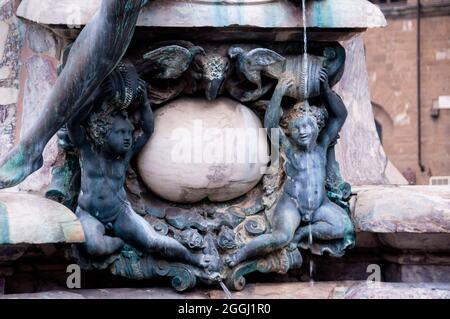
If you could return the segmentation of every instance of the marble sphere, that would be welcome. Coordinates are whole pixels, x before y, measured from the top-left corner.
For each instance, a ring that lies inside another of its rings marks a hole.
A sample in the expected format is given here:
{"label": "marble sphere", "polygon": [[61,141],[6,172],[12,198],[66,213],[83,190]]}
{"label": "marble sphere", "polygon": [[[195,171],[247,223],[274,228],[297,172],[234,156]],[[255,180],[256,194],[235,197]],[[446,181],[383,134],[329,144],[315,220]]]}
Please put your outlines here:
{"label": "marble sphere", "polygon": [[261,124],[260,119],[247,107],[233,100],[226,98],[220,98],[214,101],[208,101],[202,98],[190,98],[184,97],[169,103],[155,112],[155,132],[139,155],[137,163],[141,178],[150,190],[164,199],[180,203],[194,203],[207,198],[212,201],[221,202],[234,199],[245,194],[258,184],[265,172],[269,158],[269,149],[267,135]]}

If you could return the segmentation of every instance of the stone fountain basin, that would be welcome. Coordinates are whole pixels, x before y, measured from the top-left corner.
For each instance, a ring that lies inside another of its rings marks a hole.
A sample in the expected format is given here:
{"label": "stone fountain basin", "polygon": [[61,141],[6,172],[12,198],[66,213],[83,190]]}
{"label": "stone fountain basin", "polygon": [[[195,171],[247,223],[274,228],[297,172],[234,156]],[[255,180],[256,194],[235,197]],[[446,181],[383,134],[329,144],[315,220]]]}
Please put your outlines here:
{"label": "stone fountain basin", "polygon": [[[160,37],[162,33],[172,32],[179,37],[180,32],[187,34],[191,37],[195,37],[199,29],[216,28],[227,30],[226,34],[215,34],[216,40],[225,39],[237,39],[260,38],[267,33],[276,33],[276,37],[271,37],[271,41],[284,41],[301,39],[298,30],[303,28],[302,12],[298,2],[284,0],[278,1],[248,0],[244,1],[230,0],[223,1],[213,0],[183,1],[171,0],[151,1],[143,10],[136,26],[148,29],[153,32],[146,33],[146,38],[151,37],[156,27]],[[322,0],[320,1],[307,1],[307,27],[311,30],[308,34],[311,40],[342,40],[369,28],[382,27],[387,24],[383,14],[378,7],[365,0]],[[48,25],[55,29],[69,28],[69,32],[65,32],[65,36],[74,36],[81,27],[89,22],[99,7],[101,0],[60,0],[56,2],[52,0],[23,0],[18,8],[17,15],[28,20],[42,24]],[[258,29],[258,32],[242,34],[242,30]],[[195,33],[191,34],[193,28],[198,29]]]}
{"label": "stone fountain basin", "polygon": [[356,188],[357,195],[352,201],[352,217],[356,230],[364,240],[357,241],[357,246],[366,247],[381,245],[400,250],[410,250],[436,252],[450,252],[450,187],[440,186],[371,186]]}
{"label": "stone fountain basin", "polygon": [[[450,188],[434,186],[368,186],[354,188],[357,195],[352,201],[352,217],[357,233],[357,248],[342,259],[318,257],[317,262],[318,267],[330,266],[328,273],[332,275],[323,280],[359,280],[367,277],[366,267],[370,264],[382,264],[389,281],[414,282],[448,282],[450,245]],[[18,263],[22,265],[31,264],[32,268],[46,260],[59,260],[64,274],[66,261],[60,257],[71,244],[84,241],[81,226],[72,212],[63,206],[36,195],[0,191],[0,204],[3,208],[0,220],[0,228],[3,235],[6,224],[10,232],[16,235],[0,242],[0,287],[3,276],[7,279],[15,273],[21,271],[10,266]]]}
{"label": "stone fountain basin", "polygon": [[[399,251],[432,252],[446,253],[450,252],[450,188],[442,186],[368,186],[355,188],[357,196],[353,198],[351,208],[351,216],[358,234],[357,247],[361,248],[374,249],[385,246]],[[0,241],[0,247],[24,244],[32,245],[37,244],[75,243],[84,241],[81,225],[72,212],[62,205],[33,194],[0,191],[0,204],[2,208],[0,216],[0,229],[4,239]],[[5,239],[5,228],[11,236]]]}
{"label": "stone fountain basin", "polygon": [[0,245],[29,244],[68,243],[79,243],[84,242],[84,234],[81,225],[72,211],[60,204],[37,195],[25,193],[10,192],[0,191]]}

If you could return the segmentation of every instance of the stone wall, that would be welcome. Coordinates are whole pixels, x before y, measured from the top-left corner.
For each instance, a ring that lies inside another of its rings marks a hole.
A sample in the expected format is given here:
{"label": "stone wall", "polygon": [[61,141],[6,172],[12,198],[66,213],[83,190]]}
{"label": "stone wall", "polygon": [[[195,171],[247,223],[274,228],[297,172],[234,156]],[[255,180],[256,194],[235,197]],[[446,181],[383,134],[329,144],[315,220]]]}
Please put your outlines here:
{"label": "stone wall", "polygon": [[[383,131],[382,136],[384,149],[392,162],[403,172],[410,170],[414,172],[417,177],[417,184],[428,184],[430,176],[450,176],[450,110],[440,110],[439,117],[435,119],[431,117],[433,104],[439,96],[450,95],[450,17],[449,12],[442,9],[433,12],[424,6],[437,1],[426,1],[424,5],[421,27],[421,52],[422,92],[421,96],[422,161],[426,171],[421,172],[418,163],[418,150],[417,87],[417,20],[414,14],[407,14],[400,16],[388,16],[389,26],[383,30],[377,29],[370,30],[364,35],[372,99],[376,119],[382,126]],[[450,1],[440,1],[446,3],[450,6]]]}
{"label": "stone wall", "polygon": [[18,1],[13,1],[1,0],[0,3],[0,156],[6,152],[14,143],[16,136],[16,118],[19,117],[17,107],[19,96],[20,55],[20,49],[23,42],[23,35],[20,23],[14,14]]}
{"label": "stone wall", "polygon": [[[34,122],[40,112],[42,112],[42,107],[47,96],[51,90],[57,78],[57,69],[59,62],[60,43],[58,39],[54,34],[43,27],[31,22],[25,25],[24,37],[24,41],[21,53],[20,97],[19,98],[18,109],[21,115],[18,132],[19,136],[23,135],[26,131]],[[56,160],[57,150],[56,137],[47,146],[44,152],[44,167],[26,179],[19,187],[19,189],[25,191],[44,192],[51,180],[51,168]]]}
{"label": "stone wall", "polygon": [[[18,141],[20,137],[33,123],[42,106],[44,101],[54,84],[57,77],[56,70],[59,63],[60,43],[52,32],[34,23],[18,19],[15,14],[19,1],[0,1],[0,122],[0,156],[12,147],[14,143]],[[19,190],[42,192],[50,181],[50,168],[55,160],[57,149],[54,139],[49,145],[44,153],[45,163],[43,168],[38,172],[34,174],[19,186]]]}
{"label": "stone wall", "polygon": [[371,96],[368,84],[368,78],[363,39],[359,36],[351,40],[344,43],[347,54],[347,59],[345,71],[341,80],[335,88],[336,92],[340,94],[347,108],[349,115],[345,124],[340,134],[341,136],[336,148],[336,153],[340,166],[343,177],[353,185],[396,184],[403,184],[405,181],[396,168],[391,165],[384,151],[377,134],[370,101]]}

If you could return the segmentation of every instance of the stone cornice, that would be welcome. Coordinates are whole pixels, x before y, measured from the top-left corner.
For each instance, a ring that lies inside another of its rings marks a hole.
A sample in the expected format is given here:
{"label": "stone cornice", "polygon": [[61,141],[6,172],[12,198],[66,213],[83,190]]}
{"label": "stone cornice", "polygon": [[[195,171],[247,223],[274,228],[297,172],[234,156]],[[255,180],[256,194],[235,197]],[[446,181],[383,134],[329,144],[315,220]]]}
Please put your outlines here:
{"label": "stone cornice", "polygon": [[[268,0],[264,1],[252,0],[237,1],[207,0],[186,1],[182,0],[157,0],[149,3],[142,11],[136,26],[149,27],[212,27],[221,28],[241,26],[266,29],[273,28],[303,28],[302,12],[298,6],[286,0]],[[382,27],[386,25],[386,20],[378,7],[366,0],[321,0],[321,1],[307,1],[307,27],[312,28],[334,29],[351,28],[362,29],[376,27]],[[92,17],[99,7],[101,0],[42,0],[23,0],[17,11],[17,15],[22,18],[45,25],[85,25]]]}

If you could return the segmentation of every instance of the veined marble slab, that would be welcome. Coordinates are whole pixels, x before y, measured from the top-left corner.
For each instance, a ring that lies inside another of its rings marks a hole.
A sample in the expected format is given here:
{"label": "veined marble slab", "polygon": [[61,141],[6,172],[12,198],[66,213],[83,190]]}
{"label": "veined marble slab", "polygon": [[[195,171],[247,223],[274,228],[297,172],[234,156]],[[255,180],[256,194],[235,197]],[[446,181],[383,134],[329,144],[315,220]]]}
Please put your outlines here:
{"label": "veined marble slab", "polygon": [[[137,25],[147,27],[227,27],[246,26],[260,28],[303,28],[302,13],[299,5],[287,0],[221,0],[193,0],[189,1],[181,0],[156,0],[150,2],[143,10],[139,19]],[[319,1],[307,1],[307,26],[313,28],[353,28],[362,29],[387,26],[386,19],[378,7],[366,0],[323,0]],[[26,19],[43,24],[52,25],[84,25],[88,23],[99,7],[101,0],[23,0],[18,8],[17,15]]]}
{"label": "veined marble slab", "polygon": [[[327,282],[315,282],[313,286],[309,283],[265,283],[249,284],[246,290],[231,293],[234,299],[349,299],[450,299],[450,289],[447,283],[424,283],[416,284],[380,282],[376,283],[361,281],[329,281]],[[3,299],[156,299],[222,299],[226,297],[221,289],[198,289],[181,295],[167,288],[158,288],[136,289],[118,288],[120,289],[84,289],[73,291],[52,291],[27,294],[5,295]]]}
{"label": "veined marble slab", "polygon": [[0,245],[7,244],[38,244],[61,243],[79,243],[84,242],[84,235],[81,224],[77,219],[74,213],[64,206],[48,199],[39,196],[26,193],[10,192],[0,191]]}
{"label": "veined marble slab", "polygon": [[385,185],[381,186],[355,187],[358,195],[355,200],[353,211],[353,219],[357,231],[383,234],[408,233],[421,234],[425,233],[442,234],[450,234],[450,187],[446,186],[390,186]]}

